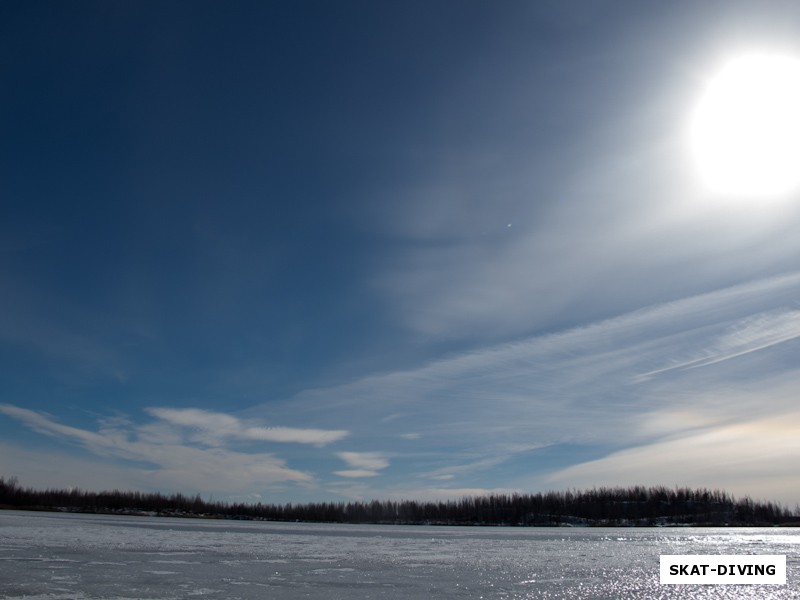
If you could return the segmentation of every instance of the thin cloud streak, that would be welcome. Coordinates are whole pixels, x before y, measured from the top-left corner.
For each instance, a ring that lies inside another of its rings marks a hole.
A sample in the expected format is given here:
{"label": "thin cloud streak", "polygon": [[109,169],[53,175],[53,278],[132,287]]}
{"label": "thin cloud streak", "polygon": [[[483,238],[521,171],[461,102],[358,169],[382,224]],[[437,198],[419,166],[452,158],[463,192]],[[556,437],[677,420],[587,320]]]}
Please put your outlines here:
{"label": "thin cloud streak", "polygon": [[210,443],[224,439],[234,439],[273,442],[313,444],[320,447],[340,440],[348,436],[349,432],[345,430],[329,430],[282,427],[266,427],[254,426],[228,414],[198,409],[147,408],[148,413],[171,424],[183,427],[199,429],[202,433],[194,438],[201,442]]}
{"label": "thin cloud streak", "polygon": [[750,320],[746,320],[738,324],[736,329],[718,339],[714,345],[700,352],[702,357],[639,375],[637,379],[641,381],[676,370],[693,369],[711,365],[759,351],[800,337],[800,310],[781,310],[780,311],[763,313]]}
{"label": "thin cloud streak", "polygon": [[352,478],[357,478],[374,477],[380,475],[377,471],[366,469],[352,469],[346,470],[334,471],[334,474],[341,477]]}
{"label": "thin cloud streak", "polygon": [[454,478],[457,474],[461,474],[469,472],[480,471],[492,468],[510,458],[511,453],[506,456],[498,456],[483,459],[469,463],[445,467],[424,475],[423,477],[435,480],[449,480]]}

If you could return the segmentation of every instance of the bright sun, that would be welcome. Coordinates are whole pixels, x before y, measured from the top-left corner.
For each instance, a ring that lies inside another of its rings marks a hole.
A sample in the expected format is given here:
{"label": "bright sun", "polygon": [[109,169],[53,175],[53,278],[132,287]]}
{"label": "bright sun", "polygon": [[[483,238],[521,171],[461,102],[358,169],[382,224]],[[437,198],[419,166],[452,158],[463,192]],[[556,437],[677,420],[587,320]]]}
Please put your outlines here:
{"label": "bright sun", "polygon": [[800,187],[800,59],[784,55],[753,53],[731,60],[708,84],[693,115],[691,126],[691,145],[701,176],[712,191],[725,195],[762,197],[782,195]]}

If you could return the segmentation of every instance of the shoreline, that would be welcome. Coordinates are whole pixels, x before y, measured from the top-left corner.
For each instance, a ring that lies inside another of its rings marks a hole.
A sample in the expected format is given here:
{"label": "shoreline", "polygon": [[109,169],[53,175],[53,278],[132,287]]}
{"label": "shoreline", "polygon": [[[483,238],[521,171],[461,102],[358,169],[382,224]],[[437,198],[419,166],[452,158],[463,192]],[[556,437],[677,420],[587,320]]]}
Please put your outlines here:
{"label": "shoreline", "polygon": [[689,528],[793,528],[800,527],[800,520],[778,523],[756,522],[673,522],[665,520],[658,523],[644,523],[627,520],[578,523],[566,522],[571,519],[567,514],[562,521],[545,521],[533,524],[502,522],[497,523],[474,521],[453,522],[449,521],[364,521],[280,519],[250,516],[184,512],[168,510],[164,511],[149,511],[132,508],[126,509],[101,508],[90,510],[75,507],[21,506],[0,505],[0,511],[11,511],[68,514],[77,514],[155,518],[175,518],[191,520],[242,521],[273,523],[291,523],[345,525],[366,525],[428,527],[511,528],[632,528],[638,529]]}

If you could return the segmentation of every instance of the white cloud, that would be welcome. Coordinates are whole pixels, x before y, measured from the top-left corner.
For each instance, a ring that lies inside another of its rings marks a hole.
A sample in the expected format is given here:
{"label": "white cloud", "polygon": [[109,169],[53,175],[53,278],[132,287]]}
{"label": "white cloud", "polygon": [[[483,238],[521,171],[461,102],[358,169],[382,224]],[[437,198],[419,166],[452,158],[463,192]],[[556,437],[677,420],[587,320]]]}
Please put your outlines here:
{"label": "white cloud", "polygon": [[282,427],[260,427],[227,414],[199,409],[148,408],[148,413],[170,424],[199,430],[202,434],[195,436],[196,441],[214,445],[226,439],[233,439],[288,443],[301,443],[322,446],[338,441],[348,436],[349,432],[345,430],[329,430]]}
{"label": "white cloud", "polygon": [[373,470],[379,470],[389,466],[389,462],[381,453],[375,452],[337,452],[337,456],[343,460],[349,465],[353,467],[358,467]]}
{"label": "white cloud", "polygon": [[[285,461],[271,454],[256,452],[242,452],[215,446],[198,446],[191,440],[184,439],[170,424],[178,423],[183,426],[214,425],[218,423],[229,433],[234,422],[233,418],[216,419],[219,415],[202,411],[170,411],[165,409],[152,413],[166,416],[164,422],[136,427],[124,421],[107,422],[96,432],[60,424],[49,416],[16,406],[4,404],[0,406],[0,412],[18,420],[35,431],[53,437],[77,443],[96,457],[105,460],[125,461],[117,467],[130,473],[134,479],[146,480],[146,488],[156,486],[169,489],[181,489],[214,490],[226,493],[256,489],[281,482],[292,482],[296,484],[309,484],[313,482],[311,474],[287,467]],[[59,463],[61,458],[51,456],[49,461]],[[145,463],[147,467],[130,465]],[[71,464],[75,459],[66,459]]]}
{"label": "white cloud", "polygon": [[358,478],[373,477],[379,475],[377,471],[365,469],[352,469],[350,470],[345,470],[335,471],[334,474],[341,477],[352,478]]}
{"label": "white cloud", "polygon": [[333,474],[343,477],[354,478],[373,477],[379,475],[378,471],[384,469],[389,466],[389,462],[382,453],[374,452],[355,452],[345,451],[336,453],[337,456],[348,464],[352,469],[336,471]]}
{"label": "white cloud", "polygon": [[240,420],[227,414],[198,409],[149,408],[145,410],[150,414],[169,423],[185,427],[194,427],[216,435],[224,436],[231,435],[237,435],[241,429]]}
{"label": "white cloud", "polygon": [[283,427],[252,427],[245,429],[242,433],[242,437],[247,439],[277,442],[290,442],[310,444],[318,446],[323,446],[340,440],[348,436],[350,432],[343,430],[334,430],[306,429]]}

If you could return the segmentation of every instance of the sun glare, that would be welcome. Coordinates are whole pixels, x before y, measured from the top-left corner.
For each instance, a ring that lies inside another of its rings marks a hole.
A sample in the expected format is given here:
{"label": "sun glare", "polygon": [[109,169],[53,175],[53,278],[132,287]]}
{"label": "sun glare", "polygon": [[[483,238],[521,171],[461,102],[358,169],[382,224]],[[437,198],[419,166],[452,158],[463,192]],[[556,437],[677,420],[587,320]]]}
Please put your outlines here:
{"label": "sun glare", "polygon": [[695,110],[691,123],[691,147],[701,176],[708,187],[714,192],[729,196],[762,198],[783,195],[800,187],[800,59],[784,55],[753,53],[730,60],[708,84]]}

